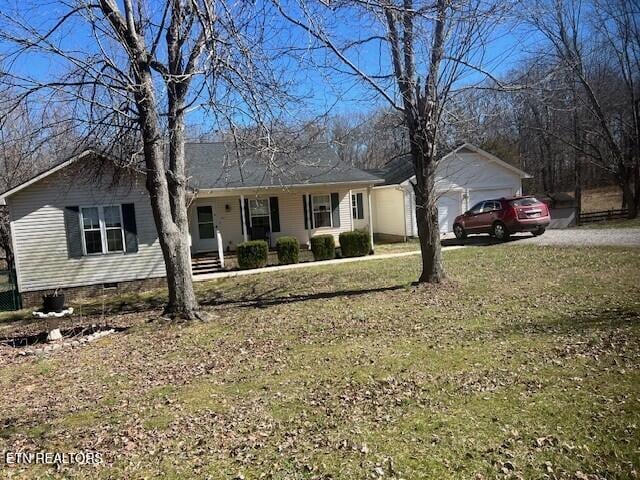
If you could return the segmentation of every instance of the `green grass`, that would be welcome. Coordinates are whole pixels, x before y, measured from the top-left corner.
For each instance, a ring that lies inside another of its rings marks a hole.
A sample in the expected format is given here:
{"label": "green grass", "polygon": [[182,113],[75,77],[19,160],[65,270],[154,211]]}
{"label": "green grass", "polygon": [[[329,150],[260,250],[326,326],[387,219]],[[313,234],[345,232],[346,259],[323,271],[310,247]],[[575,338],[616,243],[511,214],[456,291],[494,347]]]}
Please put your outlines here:
{"label": "green grass", "polygon": [[[640,468],[640,284],[640,250],[616,248],[583,249],[516,246],[461,249],[443,253],[450,280],[442,286],[412,286],[419,272],[419,256],[413,256],[248,276],[197,284],[198,294],[207,312],[217,317],[208,323],[172,324],[144,321],[157,316],[163,292],[126,298],[144,310],[131,316],[137,328],[79,349],[58,351],[45,359],[7,356],[6,366],[0,367],[0,389],[11,394],[0,397],[0,449],[67,451],[94,449],[103,452],[107,463],[99,467],[29,468],[16,473],[18,477],[89,478],[236,478],[370,478],[382,471],[387,478],[575,478],[578,471],[596,478],[628,479]],[[124,300],[111,303],[115,310]]]}
{"label": "green grass", "polygon": [[640,228],[640,218],[636,218],[634,219],[625,219],[605,221],[596,222],[583,225],[577,228],[586,229],[598,229],[621,228]]}
{"label": "green grass", "polygon": [[398,253],[410,251],[420,251],[420,245],[417,239],[409,238],[406,242],[388,243],[375,243],[375,254]]}

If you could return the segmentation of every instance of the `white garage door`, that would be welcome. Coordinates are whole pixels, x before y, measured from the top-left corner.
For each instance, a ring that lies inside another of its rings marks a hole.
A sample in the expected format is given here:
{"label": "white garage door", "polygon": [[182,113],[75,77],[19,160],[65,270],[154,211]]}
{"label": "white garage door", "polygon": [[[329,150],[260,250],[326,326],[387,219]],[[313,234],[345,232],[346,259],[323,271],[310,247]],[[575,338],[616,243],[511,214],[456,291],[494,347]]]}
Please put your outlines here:
{"label": "white garage door", "polygon": [[[461,204],[461,195],[458,193],[449,193],[441,195],[438,200],[438,217],[440,232],[445,233],[451,232],[453,229],[453,224],[455,217],[462,213]],[[411,231],[407,234],[410,236],[417,236],[418,234],[413,196],[412,192],[411,202],[412,214],[411,216],[412,220]]]}
{"label": "white garage door", "polygon": [[442,233],[447,233],[453,231],[453,223],[455,219],[461,212],[461,199],[459,194],[455,193],[441,195],[438,201],[438,219],[440,231]]}
{"label": "white garage door", "polygon": [[508,197],[513,195],[513,190],[510,188],[503,188],[505,189],[482,190],[471,190],[469,194],[469,208],[473,207],[477,203],[484,200],[496,199],[504,197]]}

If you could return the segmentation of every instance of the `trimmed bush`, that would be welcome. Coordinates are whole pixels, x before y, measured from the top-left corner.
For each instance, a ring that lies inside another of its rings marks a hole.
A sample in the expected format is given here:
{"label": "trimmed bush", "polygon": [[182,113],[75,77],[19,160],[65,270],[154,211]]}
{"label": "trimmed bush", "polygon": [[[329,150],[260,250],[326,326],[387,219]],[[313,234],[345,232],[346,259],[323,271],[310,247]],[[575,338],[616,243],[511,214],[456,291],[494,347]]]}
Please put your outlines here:
{"label": "trimmed bush", "polygon": [[333,235],[320,235],[311,238],[311,249],[313,253],[314,260],[326,260],[335,258],[335,241]]}
{"label": "trimmed bush", "polygon": [[296,237],[289,236],[285,236],[278,238],[276,244],[277,252],[279,264],[291,264],[298,263],[299,259],[299,243]]}
{"label": "trimmed bush", "polygon": [[242,243],[237,246],[237,252],[238,264],[241,269],[261,268],[267,264],[268,252],[268,245],[266,241],[262,240],[255,240],[253,241],[249,241]]}
{"label": "trimmed bush", "polygon": [[344,232],[340,233],[339,238],[342,256],[345,257],[351,257],[364,256],[369,254],[371,250],[370,236],[368,232],[363,230],[356,230],[354,231]]}

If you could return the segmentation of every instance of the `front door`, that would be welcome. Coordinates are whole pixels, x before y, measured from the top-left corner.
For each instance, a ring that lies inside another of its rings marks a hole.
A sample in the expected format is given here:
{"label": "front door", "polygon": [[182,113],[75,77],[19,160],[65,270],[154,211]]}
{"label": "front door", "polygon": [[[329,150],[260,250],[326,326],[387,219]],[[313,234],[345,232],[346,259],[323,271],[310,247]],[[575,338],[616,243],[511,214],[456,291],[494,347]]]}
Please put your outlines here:
{"label": "front door", "polygon": [[212,205],[201,205],[196,207],[197,237],[196,252],[202,252],[215,251],[217,247],[213,210]]}

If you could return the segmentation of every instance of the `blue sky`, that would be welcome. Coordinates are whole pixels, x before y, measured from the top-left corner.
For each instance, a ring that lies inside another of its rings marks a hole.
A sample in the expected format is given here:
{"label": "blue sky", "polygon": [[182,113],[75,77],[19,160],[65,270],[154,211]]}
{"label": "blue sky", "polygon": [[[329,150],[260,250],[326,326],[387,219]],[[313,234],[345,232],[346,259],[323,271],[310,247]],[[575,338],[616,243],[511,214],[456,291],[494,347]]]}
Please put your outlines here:
{"label": "blue sky", "polygon": [[[309,117],[326,113],[348,115],[353,112],[367,112],[388,104],[356,77],[326,68],[314,68],[312,64],[323,64],[335,62],[335,57],[323,50],[304,53],[304,60],[300,65],[282,55],[275,63],[278,68],[284,68],[289,80],[293,82],[293,93],[304,97],[304,101],[291,106],[291,116]],[[505,23],[493,31],[486,45],[482,66],[496,76],[501,77],[516,66],[535,45],[535,36],[521,28],[516,29]],[[54,2],[46,3],[30,0],[0,0],[0,10],[10,15],[19,16],[41,30],[53,25],[66,8]],[[3,68],[41,80],[51,79],[66,70],[67,65],[44,55],[26,54],[14,59],[12,63],[4,62]],[[61,48],[91,53],[95,51],[89,29],[83,21],[77,20],[68,24],[55,40]],[[381,49],[378,43],[373,43],[352,54],[351,59],[366,71],[374,74],[389,71],[389,61],[386,46]],[[374,28],[362,19],[340,18],[329,19],[334,23],[332,31],[339,41],[368,37],[372,33],[380,34],[383,30]],[[278,32],[273,37],[271,46],[275,49],[279,48],[279,43],[307,45],[309,36],[281,19],[273,19],[271,26]],[[462,82],[471,83],[481,81],[484,77],[477,73],[471,73],[463,78]],[[203,122],[202,114],[196,111],[191,113],[191,122]],[[6,53],[10,47],[0,42],[0,52]],[[420,74],[420,64],[425,52],[419,52],[418,65]],[[295,13],[294,3],[287,3],[292,6],[291,11]],[[337,62],[338,67],[348,71],[344,66]]]}

